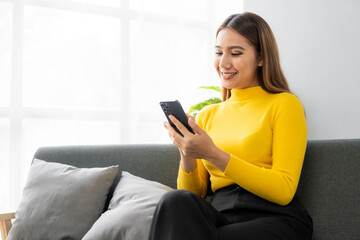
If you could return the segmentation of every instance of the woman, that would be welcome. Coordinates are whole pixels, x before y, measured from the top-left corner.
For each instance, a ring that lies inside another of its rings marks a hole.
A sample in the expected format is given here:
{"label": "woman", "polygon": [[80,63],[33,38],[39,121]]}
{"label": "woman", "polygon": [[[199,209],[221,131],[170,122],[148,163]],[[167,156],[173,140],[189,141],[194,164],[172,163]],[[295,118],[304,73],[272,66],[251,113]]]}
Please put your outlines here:
{"label": "woman", "polygon": [[[298,98],[290,92],[287,82],[280,67],[278,49],[270,27],[261,17],[252,13],[230,15],[217,30],[216,38],[214,66],[221,80],[223,103],[207,106],[198,115],[196,120],[188,114],[188,120],[195,133],[191,133],[178,121],[173,116],[171,119],[184,136],[177,133],[168,122],[164,123],[170,137],[179,150],[181,157],[178,179],[178,190],[170,192],[163,196],[155,212],[149,239],[157,240],[222,239],[268,239],[312,239],[312,219],[295,195],[302,167],[307,141],[307,129],[303,107]],[[211,204],[203,198],[212,190],[214,194]]]}

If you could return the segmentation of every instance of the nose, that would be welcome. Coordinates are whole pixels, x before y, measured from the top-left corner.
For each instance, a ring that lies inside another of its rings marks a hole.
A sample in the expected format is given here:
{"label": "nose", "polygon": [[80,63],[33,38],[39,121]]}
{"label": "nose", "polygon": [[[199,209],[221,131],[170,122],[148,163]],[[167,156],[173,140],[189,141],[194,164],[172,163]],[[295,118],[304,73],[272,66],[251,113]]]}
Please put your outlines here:
{"label": "nose", "polygon": [[229,57],[228,58],[227,54],[223,54],[221,57],[221,58],[219,62],[219,67],[224,69],[228,69],[231,68],[231,61]]}

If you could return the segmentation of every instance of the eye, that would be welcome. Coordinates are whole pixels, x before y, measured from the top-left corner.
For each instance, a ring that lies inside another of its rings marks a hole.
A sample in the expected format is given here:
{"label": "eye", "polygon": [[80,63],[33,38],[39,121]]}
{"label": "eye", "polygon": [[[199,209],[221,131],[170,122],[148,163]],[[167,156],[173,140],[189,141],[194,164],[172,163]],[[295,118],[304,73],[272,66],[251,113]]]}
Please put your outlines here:
{"label": "eye", "polygon": [[241,52],[235,52],[231,54],[234,56],[238,56],[244,54]]}
{"label": "eye", "polygon": [[222,56],[222,52],[216,51],[215,54],[220,56],[221,54]]}

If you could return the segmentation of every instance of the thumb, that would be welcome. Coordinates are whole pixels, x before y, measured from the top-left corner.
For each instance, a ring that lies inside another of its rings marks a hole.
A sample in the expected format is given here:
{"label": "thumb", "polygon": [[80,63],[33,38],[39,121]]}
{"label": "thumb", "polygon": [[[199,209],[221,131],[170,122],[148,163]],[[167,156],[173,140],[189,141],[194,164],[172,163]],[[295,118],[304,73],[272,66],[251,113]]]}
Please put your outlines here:
{"label": "thumb", "polygon": [[199,125],[197,125],[194,119],[194,117],[189,117],[188,120],[188,122],[191,128],[193,129],[195,133],[200,134],[204,131]]}

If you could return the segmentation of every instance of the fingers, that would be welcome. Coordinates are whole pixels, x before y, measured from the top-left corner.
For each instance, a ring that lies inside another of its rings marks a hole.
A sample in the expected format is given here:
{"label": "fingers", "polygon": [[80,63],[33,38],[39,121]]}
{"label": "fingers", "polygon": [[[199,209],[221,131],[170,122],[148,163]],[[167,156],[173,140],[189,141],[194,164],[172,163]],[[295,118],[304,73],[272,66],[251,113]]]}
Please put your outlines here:
{"label": "fingers", "polygon": [[165,123],[164,121],[164,125],[168,132],[168,134],[171,138],[172,140],[173,138],[173,136],[179,135],[180,137],[180,135],[171,125],[167,120]]}
{"label": "fingers", "polygon": [[195,122],[195,117],[187,113],[186,114],[188,118],[189,119],[193,119]]}
{"label": "fingers", "polygon": [[190,133],[186,127],[178,120],[172,115],[169,116],[170,119],[176,127],[184,136]]}
{"label": "fingers", "polygon": [[180,147],[180,144],[179,139],[183,138],[182,137],[179,133],[175,131],[175,129],[171,126],[169,122],[165,121],[167,122],[164,122],[164,127],[166,128],[168,135],[172,141],[175,146]]}
{"label": "fingers", "polygon": [[164,125],[168,132],[168,134],[172,141],[174,145],[178,147],[179,150],[184,158],[203,158],[204,154],[203,151],[207,152],[206,147],[204,151],[204,146],[209,146],[212,142],[210,137],[206,133],[206,132],[199,127],[195,122],[195,118],[190,118],[188,119],[190,126],[195,130],[195,134],[189,132],[185,126],[173,116],[170,116],[169,118],[184,136],[182,136],[171,126],[169,122],[165,122]]}
{"label": "fingers", "polygon": [[194,117],[190,115],[188,115],[189,119],[188,122],[190,126],[195,132],[195,133],[199,134],[203,134],[201,133],[204,132],[204,130],[198,125],[197,124]]}

